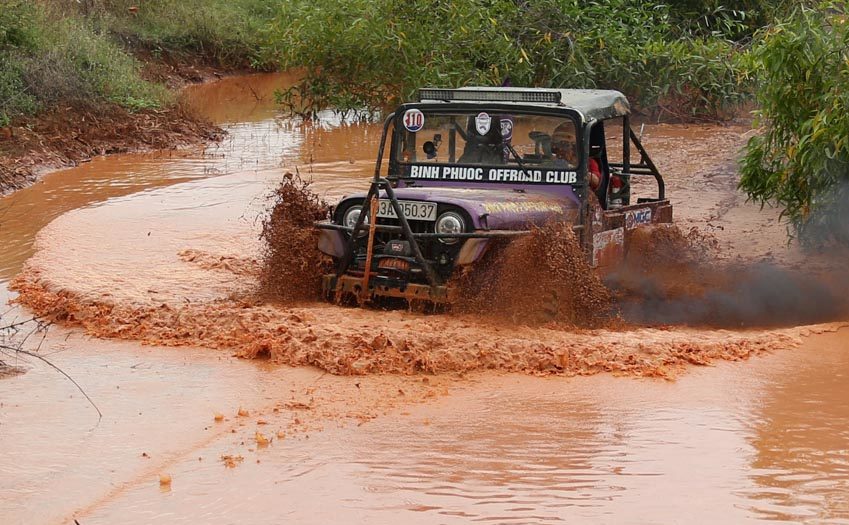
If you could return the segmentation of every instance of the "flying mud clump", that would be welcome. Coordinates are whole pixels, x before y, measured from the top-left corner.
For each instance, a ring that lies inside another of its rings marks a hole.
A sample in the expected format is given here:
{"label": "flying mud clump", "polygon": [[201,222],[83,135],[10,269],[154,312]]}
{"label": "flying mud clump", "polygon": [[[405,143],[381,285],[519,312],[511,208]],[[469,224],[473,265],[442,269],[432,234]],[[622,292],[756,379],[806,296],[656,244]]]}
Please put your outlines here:
{"label": "flying mud clump", "polygon": [[480,263],[457,278],[461,300],[456,309],[466,313],[493,315],[506,318],[517,324],[531,324],[552,323],[570,327],[595,328],[608,324],[614,317],[614,306],[611,294],[588,263],[569,224],[553,222],[533,229],[530,235],[494,247]]}
{"label": "flying mud clump", "polygon": [[288,173],[271,197],[272,204],[270,212],[263,223],[260,237],[264,242],[262,256],[262,269],[260,275],[260,292],[263,297],[273,301],[294,302],[319,299],[321,287],[321,276],[329,271],[331,264],[330,260],[318,250],[318,231],[314,226],[315,221],[326,218],[330,207],[309,189],[310,183],[296,174]]}

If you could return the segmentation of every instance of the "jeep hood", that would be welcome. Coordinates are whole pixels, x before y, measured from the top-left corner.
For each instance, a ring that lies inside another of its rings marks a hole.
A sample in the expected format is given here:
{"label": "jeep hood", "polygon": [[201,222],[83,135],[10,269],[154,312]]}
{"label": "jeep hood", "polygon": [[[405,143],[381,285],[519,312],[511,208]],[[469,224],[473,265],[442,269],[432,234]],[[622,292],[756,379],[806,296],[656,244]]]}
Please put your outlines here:
{"label": "jeep hood", "polygon": [[[440,204],[456,206],[463,209],[470,215],[475,229],[499,230],[504,229],[523,229],[531,225],[540,225],[552,219],[575,223],[579,213],[579,202],[570,187],[560,187],[555,191],[545,191],[545,189],[480,188],[435,187],[434,186],[397,188],[393,191],[399,200],[412,200],[434,202]],[[365,193],[348,196],[344,201],[351,199],[365,199]],[[381,192],[381,198],[386,198],[385,192]]]}

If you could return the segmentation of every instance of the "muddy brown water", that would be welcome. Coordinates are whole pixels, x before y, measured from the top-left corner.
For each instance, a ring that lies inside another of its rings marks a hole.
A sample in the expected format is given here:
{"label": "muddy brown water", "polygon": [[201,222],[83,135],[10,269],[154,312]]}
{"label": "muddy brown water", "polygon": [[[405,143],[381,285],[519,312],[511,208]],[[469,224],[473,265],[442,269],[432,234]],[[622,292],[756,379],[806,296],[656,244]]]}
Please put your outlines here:
{"label": "muddy brown water", "polygon": [[[53,327],[41,350],[76,379],[104,412],[102,421],[70,383],[34,360],[3,358],[29,371],[0,381],[0,523],[272,523],[469,523],[669,523],[766,522],[849,523],[849,331],[835,325],[814,335],[799,331],[800,346],[766,353],[746,361],[689,369],[672,382],[601,375],[567,378],[480,372],[465,375],[337,377],[312,369],[233,359],[228,351],[186,347],[170,348],[91,338],[73,329]],[[44,177],[39,184],[0,200],[0,279],[7,283],[34,253],[43,268],[73,290],[130,302],[202,301],[226,295],[246,282],[243,273],[213,269],[198,274],[206,253],[227,265],[243,256],[267,191],[286,169],[313,175],[318,191],[329,198],[360,187],[369,174],[379,131],[375,125],[346,125],[330,118],[311,126],[276,118],[271,92],[290,79],[280,75],[259,75],[198,87],[188,94],[200,108],[231,131],[229,139],[208,149],[110,157]],[[679,223],[710,228],[731,253],[797,263],[804,257],[785,243],[774,210],[760,211],[735,192],[731,162],[745,130],[730,127],[649,125],[644,140],[666,172]],[[368,325],[374,315],[311,306],[302,315]],[[693,332],[692,337],[718,340],[740,336],[728,331]],[[400,327],[422,320],[393,312],[391,322]],[[177,254],[194,249],[192,265]],[[160,486],[159,474],[170,474],[171,485]],[[235,467],[227,467],[221,456],[230,456]],[[256,432],[272,442],[261,446]]]}

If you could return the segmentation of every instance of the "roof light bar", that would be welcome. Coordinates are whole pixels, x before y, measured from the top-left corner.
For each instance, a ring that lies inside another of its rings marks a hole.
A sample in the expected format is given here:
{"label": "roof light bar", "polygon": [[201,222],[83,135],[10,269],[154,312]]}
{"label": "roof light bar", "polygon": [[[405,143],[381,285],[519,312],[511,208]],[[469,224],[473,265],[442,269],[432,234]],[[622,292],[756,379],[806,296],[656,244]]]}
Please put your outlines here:
{"label": "roof light bar", "polygon": [[557,104],[561,102],[561,93],[557,91],[525,91],[500,89],[496,90],[464,90],[425,88],[419,90],[419,101],[431,100],[448,101],[484,101],[507,102],[544,103]]}

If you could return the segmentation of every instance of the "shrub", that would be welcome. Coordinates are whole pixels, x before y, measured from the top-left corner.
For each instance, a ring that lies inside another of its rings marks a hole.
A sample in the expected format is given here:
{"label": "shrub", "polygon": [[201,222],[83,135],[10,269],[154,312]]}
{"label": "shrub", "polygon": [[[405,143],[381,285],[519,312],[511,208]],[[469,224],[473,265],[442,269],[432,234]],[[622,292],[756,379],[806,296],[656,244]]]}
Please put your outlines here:
{"label": "shrub", "polygon": [[27,87],[23,79],[24,65],[17,58],[6,52],[0,52],[0,127],[7,126],[15,115],[30,114],[38,110],[38,101],[33,95],[27,91]]}
{"label": "shrub", "polygon": [[79,95],[93,99],[102,98],[131,110],[135,110],[159,107],[167,98],[167,93],[164,88],[143,80],[140,75],[140,67],[137,61],[108,37],[96,31],[83,19],[75,17],[68,17],[53,20],[55,30],[49,39],[48,50],[61,62],[69,65],[66,81],[79,83]]}
{"label": "shrub", "polygon": [[99,9],[89,15],[106,30],[116,34],[132,45],[139,45],[156,53],[165,52],[184,56],[199,55],[207,60],[229,67],[266,66],[259,61],[258,52],[266,28],[272,18],[274,2],[263,0],[154,0],[143,2],[136,0],[113,0],[100,5]]}
{"label": "shrub", "polygon": [[849,20],[843,4],[827,3],[814,8],[799,5],[789,18],[764,31],[752,55],[752,67],[760,79],[757,97],[759,108],[756,112],[764,133],[749,139],[742,162],[740,187],[755,201],[776,203],[784,208],[783,214],[804,240],[819,242],[840,241],[849,245],[849,236],[845,225],[849,216],[849,89]]}
{"label": "shrub", "polygon": [[0,50],[6,50],[14,48],[23,49],[33,49],[37,46],[39,13],[32,3],[25,0],[0,0]]}

